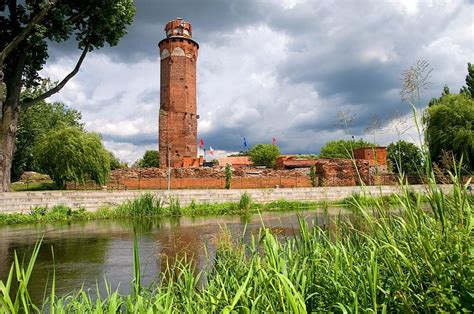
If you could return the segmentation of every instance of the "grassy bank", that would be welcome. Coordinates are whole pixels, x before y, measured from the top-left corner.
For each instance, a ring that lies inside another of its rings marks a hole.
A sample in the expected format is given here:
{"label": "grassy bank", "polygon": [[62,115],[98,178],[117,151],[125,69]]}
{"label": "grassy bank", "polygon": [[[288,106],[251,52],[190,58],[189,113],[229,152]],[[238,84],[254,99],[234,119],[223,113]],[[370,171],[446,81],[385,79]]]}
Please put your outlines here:
{"label": "grassy bank", "polygon": [[[222,235],[219,248],[207,271],[196,275],[191,265],[184,261],[173,264],[162,275],[162,281],[151,287],[143,287],[140,282],[140,266],[137,244],[134,251],[134,278],[130,295],[122,295],[109,288],[107,294],[94,299],[85,291],[77,291],[67,296],[55,296],[54,274],[52,280],[52,294],[45,296],[43,308],[36,308],[29,298],[27,286],[34,268],[36,249],[29,264],[23,270],[17,257],[6,283],[0,284],[0,312],[18,312],[28,310],[83,313],[150,312],[182,313],[209,312],[329,312],[472,312],[474,308],[474,252],[472,204],[463,186],[456,184],[450,196],[444,195],[433,183],[426,198],[431,211],[426,211],[426,205],[419,196],[415,197],[406,189],[392,200],[400,211],[395,215],[384,206],[382,201],[368,205],[358,197],[352,198],[356,219],[352,221],[339,221],[334,229],[310,228],[302,219],[300,223],[301,235],[281,242],[263,225],[261,232],[246,245],[241,239],[232,239],[226,232]],[[116,215],[149,215],[162,210],[171,215],[185,213],[184,209],[173,203],[165,210],[155,199],[147,196],[116,209]],[[253,208],[245,198],[235,205],[240,211]],[[21,284],[15,295],[10,288],[15,277]],[[199,205],[186,207],[188,211],[199,210]]]}
{"label": "grassy bank", "polygon": [[[319,202],[289,201],[284,199],[265,204],[254,203],[248,194],[244,193],[239,202],[231,202],[216,204],[200,204],[193,202],[186,206],[182,206],[176,198],[170,198],[167,202],[151,194],[145,194],[114,208],[104,207],[92,213],[83,209],[74,210],[61,205],[50,208],[35,208],[28,213],[8,214],[0,214],[0,225],[7,225],[37,223],[47,223],[65,221],[145,217],[199,216],[222,215],[237,215],[255,213],[262,211],[296,211],[303,210],[324,209],[330,206],[342,206],[352,210],[360,204],[372,207],[378,206],[391,207],[397,206],[397,195],[390,195],[381,197],[363,196],[357,194],[339,201],[329,202],[325,201]],[[412,198],[420,197],[424,200],[419,194],[411,193]]]}
{"label": "grassy bank", "polygon": [[33,223],[45,223],[65,221],[126,218],[156,217],[196,216],[215,215],[236,215],[254,213],[260,211],[280,211],[285,210],[290,211],[316,209],[327,205],[326,203],[318,202],[289,201],[281,200],[265,204],[259,204],[252,201],[248,194],[243,194],[239,202],[231,202],[216,204],[200,204],[193,202],[186,206],[182,206],[177,198],[169,198],[166,203],[161,199],[151,194],[144,194],[135,199],[113,208],[107,207],[101,208],[96,211],[92,212],[81,209],[75,210],[61,205],[50,208],[36,208],[27,213],[0,214],[0,225],[7,225]]}

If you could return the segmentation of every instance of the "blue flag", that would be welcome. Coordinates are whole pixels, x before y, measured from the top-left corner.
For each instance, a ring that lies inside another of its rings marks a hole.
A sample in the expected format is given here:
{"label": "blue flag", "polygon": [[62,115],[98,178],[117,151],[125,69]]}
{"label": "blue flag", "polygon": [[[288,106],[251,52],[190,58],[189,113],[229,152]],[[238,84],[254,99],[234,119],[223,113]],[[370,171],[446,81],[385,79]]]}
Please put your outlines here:
{"label": "blue flag", "polygon": [[247,141],[245,137],[244,136],[243,141],[244,147],[247,148]]}

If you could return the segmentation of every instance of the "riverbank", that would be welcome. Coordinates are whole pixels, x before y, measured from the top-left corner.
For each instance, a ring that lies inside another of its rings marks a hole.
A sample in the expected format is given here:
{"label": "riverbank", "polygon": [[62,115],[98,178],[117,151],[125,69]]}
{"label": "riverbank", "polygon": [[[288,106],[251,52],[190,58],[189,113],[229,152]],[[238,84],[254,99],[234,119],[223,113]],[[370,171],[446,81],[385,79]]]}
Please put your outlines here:
{"label": "riverbank", "polygon": [[[368,197],[358,194],[354,194],[344,199],[336,201],[291,201],[282,199],[268,203],[256,203],[247,192],[242,194],[238,202],[210,203],[197,203],[193,201],[184,207],[177,198],[171,198],[167,202],[151,193],[146,193],[115,207],[106,206],[94,211],[88,211],[83,208],[73,209],[60,204],[51,208],[43,207],[36,207],[26,213],[18,213],[0,214],[0,226],[7,225],[42,223],[49,223],[65,221],[74,221],[104,219],[131,218],[172,217],[178,217],[185,216],[189,217],[233,215],[248,215],[259,212],[294,211],[300,211],[320,209],[324,211],[331,207],[339,207],[349,209],[356,206],[354,202],[375,206],[379,203],[386,207],[390,207],[397,203],[397,198],[396,194],[379,197]],[[413,197],[420,195],[413,193]]]}
{"label": "riverbank", "polygon": [[[141,252],[135,236],[132,258],[131,247],[126,254],[134,263],[130,292],[122,294],[107,282],[105,293],[92,294],[83,288],[66,294],[57,295],[59,285],[54,273],[49,290],[44,295],[40,313],[51,309],[68,312],[220,312],[229,313],[233,311],[258,312],[421,312],[473,312],[472,296],[474,260],[472,253],[472,202],[464,186],[457,185],[446,196],[433,184],[426,195],[428,203],[423,203],[420,194],[413,194],[408,186],[399,195],[385,199],[394,202],[393,207],[403,209],[396,215],[392,215],[383,201],[374,201],[357,196],[350,199],[354,210],[350,220],[335,218],[334,223],[311,227],[306,221],[299,219],[298,236],[294,238],[279,238],[277,230],[264,225],[257,235],[251,236],[242,231],[240,237],[233,237],[223,228],[221,237],[215,239],[216,248],[210,257],[196,258],[191,255],[161,263],[159,279],[151,285],[145,284],[140,260],[151,253],[149,248]],[[29,285],[23,284],[15,294],[7,283],[0,296],[0,309],[18,312],[23,309],[34,310],[36,305],[30,298]],[[38,244],[25,271],[17,272],[18,281],[29,283],[37,258],[42,256]],[[141,213],[147,213],[147,206],[153,210],[153,195],[142,197],[124,207],[131,213],[143,206]],[[17,258],[7,278],[13,278],[15,269],[22,268]],[[207,262],[203,271],[196,274],[195,263]],[[249,198],[242,196],[238,206],[247,206]],[[148,243],[160,243],[154,235],[149,238]],[[176,237],[174,233],[165,233],[165,238]],[[165,228],[151,228],[157,232],[163,232]],[[162,209],[167,213],[172,213],[174,204],[169,210]],[[13,304],[14,299],[27,301]],[[201,227],[200,234],[207,233]],[[83,255],[92,254],[85,251]]]}
{"label": "riverbank", "polygon": [[[242,194],[247,193],[254,202],[264,204],[273,202],[283,199],[290,201],[315,202],[328,202],[339,201],[356,194],[378,197],[397,194],[401,191],[399,186],[369,186],[363,187],[357,186],[355,187],[327,187],[305,188],[283,188],[236,190],[174,190],[168,191],[158,190],[124,191],[47,191],[0,193],[0,214],[27,213],[36,208],[52,208],[56,206],[63,206],[75,210],[82,209],[93,212],[105,207],[115,207],[146,194],[151,194],[160,199],[167,205],[170,200],[178,200],[181,206],[187,206],[192,203],[199,204],[231,203],[239,202]],[[423,185],[414,185],[409,188],[414,192],[424,194],[427,188]],[[445,185],[440,188],[446,192],[452,190],[452,185]]]}

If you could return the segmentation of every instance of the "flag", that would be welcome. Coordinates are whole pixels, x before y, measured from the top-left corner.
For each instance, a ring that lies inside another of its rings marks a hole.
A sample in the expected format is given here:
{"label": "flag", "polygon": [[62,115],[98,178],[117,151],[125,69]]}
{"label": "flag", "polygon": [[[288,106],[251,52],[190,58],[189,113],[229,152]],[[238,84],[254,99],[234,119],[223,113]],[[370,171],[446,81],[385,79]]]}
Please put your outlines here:
{"label": "flag", "polygon": [[272,139],[272,144],[275,145],[276,145],[277,141],[277,140],[274,136]]}
{"label": "flag", "polygon": [[247,147],[247,141],[245,137],[243,139],[243,144],[246,149]]}
{"label": "flag", "polygon": [[214,150],[211,146],[209,149],[209,154],[212,156],[214,156]]}
{"label": "flag", "polygon": [[202,150],[204,146],[204,140],[201,138],[200,141],[199,146]]}

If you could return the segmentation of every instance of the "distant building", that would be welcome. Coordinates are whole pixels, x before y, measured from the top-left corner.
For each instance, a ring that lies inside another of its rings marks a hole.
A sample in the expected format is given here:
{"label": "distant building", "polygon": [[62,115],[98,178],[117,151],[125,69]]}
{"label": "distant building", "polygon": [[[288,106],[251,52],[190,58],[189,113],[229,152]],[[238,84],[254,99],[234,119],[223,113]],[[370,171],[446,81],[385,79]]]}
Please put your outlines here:
{"label": "distant building", "polygon": [[387,152],[386,147],[365,147],[361,148],[357,148],[353,150],[355,159],[360,159],[369,161],[369,166],[375,170],[379,173],[387,173],[388,169]]}
{"label": "distant building", "polygon": [[277,158],[275,164],[275,169],[278,170],[296,169],[299,168],[309,168],[314,165],[315,165],[318,159],[314,159],[302,158],[295,155],[282,155]]}
{"label": "distant building", "polygon": [[218,160],[219,166],[225,166],[229,164],[234,168],[240,168],[249,167],[253,164],[248,156],[237,156],[233,157],[227,157],[219,158]]}

